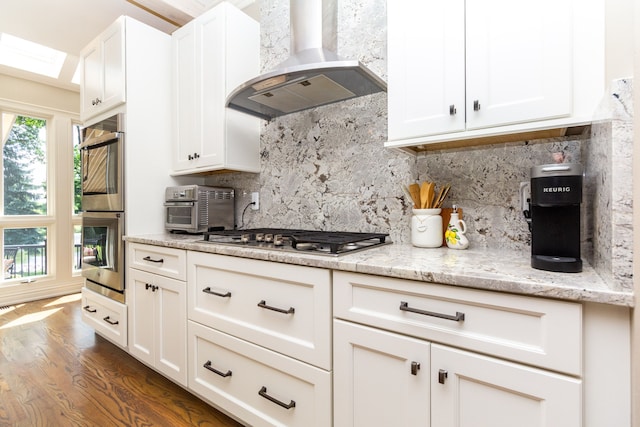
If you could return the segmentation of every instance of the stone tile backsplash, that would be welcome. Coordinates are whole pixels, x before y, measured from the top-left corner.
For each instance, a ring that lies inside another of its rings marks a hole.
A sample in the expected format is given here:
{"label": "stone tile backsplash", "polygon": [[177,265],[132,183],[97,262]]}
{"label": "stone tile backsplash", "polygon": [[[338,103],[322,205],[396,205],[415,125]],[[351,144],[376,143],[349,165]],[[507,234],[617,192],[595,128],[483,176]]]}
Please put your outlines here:
{"label": "stone tile backsplash", "polygon": [[[526,252],[530,251],[530,233],[520,208],[519,182],[529,181],[530,166],[552,162],[553,153],[563,152],[567,162],[582,163],[585,169],[585,196],[583,252],[585,260],[610,274],[616,263],[629,264],[631,247],[628,241],[615,243],[611,237],[616,228],[630,226],[630,158],[622,159],[617,155],[631,148],[630,122],[623,118],[611,122],[606,111],[600,124],[592,126],[591,134],[578,136],[431,152],[417,157],[382,147],[387,135],[386,93],[381,93],[280,117],[264,124],[261,134],[261,170],[259,174],[237,173],[213,175],[205,179],[207,184],[235,187],[237,191],[237,225],[248,227],[287,227],[332,230],[387,232],[395,243],[410,243],[411,204],[400,187],[416,180],[434,180],[438,185],[449,183],[452,187],[444,206],[456,204],[463,208],[471,245],[491,249],[508,249]],[[341,56],[358,59],[386,80],[386,0],[342,0],[338,2],[337,25],[338,29],[337,52]],[[288,0],[262,0],[262,70],[269,70],[288,56],[289,38]],[[631,100],[627,81],[620,83],[608,105],[610,109],[624,111],[625,93]],[[613,159],[627,165],[613,179],[627,189],[623,194],[612,194],[615,183],[608,182]],[[242,212],[250,201],[249,192],[260,190],[260,210]],[[629,270],[617,280],[628,281]],[[595,142],[598,147],[597,151],[586,149]],[[623,260],[614,263],[613,254]]]}

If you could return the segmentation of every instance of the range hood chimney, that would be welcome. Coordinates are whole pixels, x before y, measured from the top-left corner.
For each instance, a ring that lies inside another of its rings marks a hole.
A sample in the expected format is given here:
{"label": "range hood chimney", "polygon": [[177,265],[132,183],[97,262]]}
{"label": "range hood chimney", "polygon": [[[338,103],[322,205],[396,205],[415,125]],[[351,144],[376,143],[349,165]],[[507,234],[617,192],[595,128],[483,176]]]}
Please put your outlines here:
{"label": "range hood chimney", "polygon": [[[227,107],[269,120],[275,117],[386,90],[386,83],[357,60],[345,60],[323,46],[323,36],[335,39],[335,29],[333,20],[323,23],[323,0],[294,0],[290,0],[291,56],[272,71],[261,75],[241,85],[232,92],[227,99]],[[335,9],[334,4],[326,4],[332,14]],[[338,0],[324,0],[333,2]]]}

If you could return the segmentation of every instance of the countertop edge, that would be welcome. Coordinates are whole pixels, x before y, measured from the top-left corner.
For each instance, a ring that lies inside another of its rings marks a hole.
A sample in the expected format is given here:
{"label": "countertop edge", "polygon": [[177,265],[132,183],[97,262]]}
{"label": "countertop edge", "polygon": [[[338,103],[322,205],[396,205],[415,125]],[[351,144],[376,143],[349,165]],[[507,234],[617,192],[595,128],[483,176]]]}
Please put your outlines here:
{"label": "countertop edge", "polygon": [[337,257],[276,251],[202,242],[202,236],[162,234],[156,235],[139,235],[125,236],[126,242],[189,250],[268,261],[374,275],[477,289],[580,302],[589,302],[629,307],[635,307],[635,297],[633,292],[611,290],[600,276],[588,264],[581,273],[556,273],[540,271],[530,268],[528,254],[481,250],[456,251],[445,248],[431,249],[415,248],[410,245],[393,244]]}

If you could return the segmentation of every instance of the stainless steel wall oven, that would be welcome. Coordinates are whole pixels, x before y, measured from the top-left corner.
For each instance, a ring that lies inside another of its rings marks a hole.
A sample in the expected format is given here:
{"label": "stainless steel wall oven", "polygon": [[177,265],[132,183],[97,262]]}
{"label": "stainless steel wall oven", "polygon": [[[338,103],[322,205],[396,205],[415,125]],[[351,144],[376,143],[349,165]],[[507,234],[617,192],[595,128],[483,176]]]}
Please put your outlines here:
{"label": "stainless steel wall oven", "polygon": [[80,150],[82,175],[81,179],[82,197],[82,211],[124,211],[124,201],[123,171],[124,163],[123,155],[124,135],[124,114],[119,114],[82,129],[82,139]]}
{"label": "stainless steel wall oven", "polygon": [[124,221],[124,212],[83,212],[82,227],[82,274],[86,279],[87,288],[120,302],[124,302],[124,250],[122,241]]}
{"label": "stainless steel wall oven", "polygon": [[125,222],[124,201],[124,115],[118,114],[82,129],[83,140],[80,146],[82,197],[82,274],[86,279],[87,288],[120,302],[125,302],[124,257],[124,249],[123,238]]}

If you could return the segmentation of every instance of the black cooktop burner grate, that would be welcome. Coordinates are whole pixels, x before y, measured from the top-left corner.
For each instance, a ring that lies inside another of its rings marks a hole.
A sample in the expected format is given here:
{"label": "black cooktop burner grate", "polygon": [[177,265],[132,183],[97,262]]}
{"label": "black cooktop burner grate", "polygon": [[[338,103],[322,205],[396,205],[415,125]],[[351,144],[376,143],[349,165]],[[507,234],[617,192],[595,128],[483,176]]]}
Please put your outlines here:
{"label": "black cooktop burner grate", "polygon": [[204,241],[211,241],[210,236],[225,236],[233,238],[225,243],[240,244],[249,244],[257,242],[257,236],[282,236],[286,246],[293,249],[306,250],[310,249],[327,252],[332,255],[345,253],[385,244],[388,234],[378,233],[320,231],[276,228],[254,228],[256,229],[211,231],[204,233]]}

